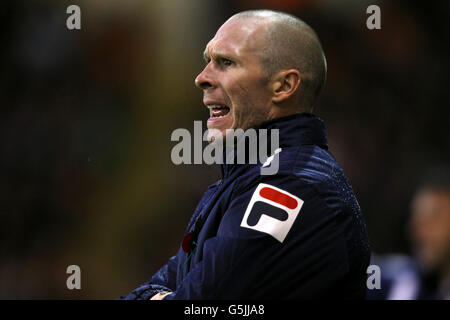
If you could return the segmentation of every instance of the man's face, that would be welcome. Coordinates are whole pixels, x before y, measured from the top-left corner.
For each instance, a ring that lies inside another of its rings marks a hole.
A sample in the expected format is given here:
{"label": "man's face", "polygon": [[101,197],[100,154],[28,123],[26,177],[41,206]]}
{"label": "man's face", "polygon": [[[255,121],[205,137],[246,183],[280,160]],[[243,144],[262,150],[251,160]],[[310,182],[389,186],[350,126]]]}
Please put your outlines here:
{"label": "man's face", "polygon": [[209,108],[210,116],[207,123],[208,129],[218,129],[224,137],[226,129],[235,129],[240,128],[245,130],[266,120],[270,119],[270,107],[271,99],[267,76],[263,71],[260,64],[259,52],[264,45],[264,24],[251,19],[234,19],[227,22],[218,30],[214,38],[207,44],[204,54],[206,65],[204,69],[195,80],[195,84],[204,92],[203,103]]}
{"label": "man's face", "polygon": [[450,200],[449,193],[444,191],[424,190],[417,195],[413,201],[412,210],[411,233],[413,242],[419,262],[427,271],[434,271],[442,268],[450,263]]}

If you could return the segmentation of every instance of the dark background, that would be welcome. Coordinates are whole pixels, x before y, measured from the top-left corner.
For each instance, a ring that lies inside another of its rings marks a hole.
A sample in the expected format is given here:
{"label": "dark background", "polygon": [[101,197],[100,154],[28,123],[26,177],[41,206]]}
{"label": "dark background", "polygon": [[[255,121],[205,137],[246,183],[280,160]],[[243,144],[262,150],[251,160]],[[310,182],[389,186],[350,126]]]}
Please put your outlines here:
{"label": "dark background", "polygon": [[[284,0],[212,1],[208,0],[120,1],[2,1],[0,9],[0,64],[0,299],[49,298],[72,299],[113,299],[130,291],[146,280],[177,251],[187,223],[198,201],[208,185],[220,177],[219,167],[203,165],[173,165],[169,154],[176,143],[169,140],[172,130],[184,127],[193,132],[193,120],[207,120],[209,111],[202,105],[202,92],[194,86],[194,78],[202,70],[202,50],[220,25],[231,15],[245,9],[267,8],[285,11],[297,15],[313,27],[321,39],[328,62],[328,83],[314,111],[327,125],[331,150],[349,177],[364,214],[373,251],[379,254],[396,253],[409,254],[408,221],[411,196],[426,169],[449,162],[448,45],[450,1],[438,1]],[[73,264],[81,267],[82,290],[67,290],[66,285],[66,267]],[[68,30],[66,7],[77,3],[81,9],[81,30]],[[372,3],[381,7],[381,30],[368,30],[366,9]]]}

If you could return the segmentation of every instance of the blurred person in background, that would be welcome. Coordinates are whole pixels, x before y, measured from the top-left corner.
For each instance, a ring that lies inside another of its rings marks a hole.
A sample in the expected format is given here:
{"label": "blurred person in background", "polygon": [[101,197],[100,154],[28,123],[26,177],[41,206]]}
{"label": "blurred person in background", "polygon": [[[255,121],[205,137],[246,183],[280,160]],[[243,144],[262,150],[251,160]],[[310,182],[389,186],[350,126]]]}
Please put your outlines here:
{"label": "blurred person in background", "polygon": [[223,178],[209,188],[201,200],[190,222],[178,253],[147,282],[122,299],[281,299],[301,299],[336,298],[361,299],[365,297],[365,281],[370,252],[365,225],[358,203],[343,171],[329,151],[324,123],[312,113],[314,102],[325,84],[326,74],[326,61],[319,39],[313,30],[301,20],[288,14],[266,10],[239,12],[224,23],[206,47],[204,54],[206,65],[194,82],[203,92],[203,102],[210,112],[207,129],[216,129],[212,137],[217,141],[227,137],[227,129],[241,129],[258,128],[279,130],[278,172],[273,175],[261,175],[260,169],[267,164],[238,164],[226,162],[222,167]]}
{"label": "blurred person in background", "polygon": [[429,173],[413,198],[410,230],[412,243],[415,257],[422,275],[422,279],[419,293],[417,298],[422,299],[443,299],[450,300],[450,170],[447,168],[436,168]]}
{"label": "blurred person in background", "polygon": [[367,299],[406,300],[415,300],[430,299],[437,300],[450,300],[450,170],[445,167],[437,167],[428,171],[415,193],[411,201],[411,211],[409,227],[409,234],[411,241],[413,256],[395,254],[385,255],[373,255],[371,263],[379,266],[381,270],[381,288],[377,290],[368,290]]}

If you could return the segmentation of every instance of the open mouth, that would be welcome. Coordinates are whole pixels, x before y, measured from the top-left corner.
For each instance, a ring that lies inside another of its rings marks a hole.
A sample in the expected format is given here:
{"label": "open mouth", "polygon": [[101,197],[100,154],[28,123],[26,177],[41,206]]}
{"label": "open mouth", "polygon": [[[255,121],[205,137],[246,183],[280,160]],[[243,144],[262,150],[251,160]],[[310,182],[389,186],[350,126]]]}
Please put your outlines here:
{"label": "open mouth", "polygon": [[224,117],[230,112],[230,108],[224,105],[209,105],[207,106],[210,111],[210,120],[218,119]]}

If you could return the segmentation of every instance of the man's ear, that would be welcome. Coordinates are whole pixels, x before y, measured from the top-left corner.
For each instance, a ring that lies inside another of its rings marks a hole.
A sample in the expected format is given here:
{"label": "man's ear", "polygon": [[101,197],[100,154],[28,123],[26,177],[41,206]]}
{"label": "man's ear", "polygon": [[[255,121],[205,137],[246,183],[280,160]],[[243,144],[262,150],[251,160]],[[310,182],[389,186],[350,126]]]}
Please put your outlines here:
{"label": "man's ear", "polygon": [[288,99],[299,89],[301,81],[300,72],[296,69],[290,69],[288,70],[284,70],[279,72],[273,76],[271,85],[272,93],[272,101],[275,103],[279,103],[284,101]]}

